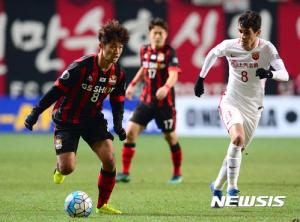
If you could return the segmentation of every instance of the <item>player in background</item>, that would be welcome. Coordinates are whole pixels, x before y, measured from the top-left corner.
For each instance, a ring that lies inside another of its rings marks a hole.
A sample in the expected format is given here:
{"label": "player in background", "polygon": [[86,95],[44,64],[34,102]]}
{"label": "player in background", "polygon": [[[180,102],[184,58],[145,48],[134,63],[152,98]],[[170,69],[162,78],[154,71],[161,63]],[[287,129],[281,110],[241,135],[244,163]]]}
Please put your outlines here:
{"label": "player in background", "polygon": [[[238,22],[239,38],[235,39],[225,40],[210,51],[207,56],[194,88],[196,97],[200,97],[204,92],[204,88],[203,83],[206,76],[218,57],[226,56],[229,66],[229,77],[227,87],[221,98],[219,106],[219,113],[228,131],[230,138],[230,142],[228,150],[219,173],[216,179],[211,185],[213,196],[218,196],[221,200],[223,186],[226,181],[228,182],[227,191],[227,195],[236,197],[239,191],[237,183],[239,174],[242,157],[242,152],[252,139],[260,118],[263,107],[263,100],[265,83],[267,79],[271,79],[281,81],[288,81],[289,77],[283,62],[279,56],[277,51],[273,44],[268,41],[259,38],[261,31],[261,18],[259,14],[253,11],[246,11],[239,17]],[[270,69],[271,65],[274,71]]]}
{"label": "player in background", "polygon": [[37,121],[40,114],[56,101],[53,111],[53,120],[55,124],[54,142],[57,158],[57,166],[54,173],[54,182],[58,184],[63,183],[65,176],[73,172],[75,168],[76,158],[76,153],[80,137],[84,139],[95,153],[102,163],[102,167],[99,174],[98,181],[99,194],[96,213],[120,214],[122,212],[115,209],[107,204],[115,184],[116,168],[113,143],[112,144],[113,137],[107,128],[107,123],[101,111],[103,100],[110,94],[110,102],[112,109],[114,127],[114,131],[118,134],[120,140],[126,140],[126,133],[122,126],[124,108],[125,88],[125,75],[120,66],[117,62],[123,50],[123,46],[127,43],[129,38],[128,31],[115,20],[110,20],[100,28],[98,35],[100,49],[98,54],[87,55],[73,62],[62,74],[56,81],[53,86],[40,100],[25,120],[25,126],[31,130],[33,126]]}
{"label": "player in background", "polygon": [[174,86],[181,71],[179,67],[178,60],[174,50],[170,45],[166,44],[168,29],[166,21],[160,18],[153,18],[149,25],[149,32],[150,44],[141,47],[140,55],[141,63],[140,68],[126,90],[126,97],[131,100],[137,84],[144,80],[144,84],[143,91],[140,97],[140,103],[136,108],[132,117],[127,127],[127,136],[122,151],[122,172],[117,174],[117,182],[130,182],[129,169],[135,152],[136,140],[139,135],[146,127],[149,122],[154,119],[157,125],[161,130],[170,148],[173,165],[173,176],[169,182],[173,184],[181,183],[182,179],[181,173],[182,151],[175,132],[176,122],[175,97]]}

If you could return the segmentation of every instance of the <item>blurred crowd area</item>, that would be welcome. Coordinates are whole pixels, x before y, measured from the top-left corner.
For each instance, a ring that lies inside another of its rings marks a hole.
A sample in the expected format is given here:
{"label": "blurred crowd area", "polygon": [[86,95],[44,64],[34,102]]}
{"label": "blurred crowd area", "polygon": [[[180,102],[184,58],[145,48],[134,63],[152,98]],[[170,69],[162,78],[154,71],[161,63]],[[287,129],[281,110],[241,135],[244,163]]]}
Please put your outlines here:
{"label": "blurred crowd area", "polygon": [[[130,40],[124,51],[120,61],[125,70],[128,82],[133,78],[140,65],[139,55],[140,47],[144,44],[148,44],[148,23],[154,17],[161,17],[167,20],[169,27],[169,34],[168,41],[176,51],[182,70],[176,89],[178,95],[193,95],[193,87],[204,61],[206,55],[210,49],[225,39],[238,37],[237,26],[237,19],[241,12],[249,9],[258,11],[263,19],[261,37],[272,42],[277,47],[280,56],[283,60],[290,75],[290,81],[286,83],[268,81],[266,88],[266,95],[300,95],[300,66],[297,58],[300,50],[300,0],[181,0],[46,0],[42,1],[34,0],[21,1],[17,0],[0,0],[0,96],[35,98],[47,91],[54,81],[72,61],[86,54],[98,53],[98,42],[97,35],[99,27],[108,20],[113,18],[117,19],[129,30]],[[228,76],[228,69],[225,59],[219,59],[206,79],[206,95],[219,95],[225,89]]]}

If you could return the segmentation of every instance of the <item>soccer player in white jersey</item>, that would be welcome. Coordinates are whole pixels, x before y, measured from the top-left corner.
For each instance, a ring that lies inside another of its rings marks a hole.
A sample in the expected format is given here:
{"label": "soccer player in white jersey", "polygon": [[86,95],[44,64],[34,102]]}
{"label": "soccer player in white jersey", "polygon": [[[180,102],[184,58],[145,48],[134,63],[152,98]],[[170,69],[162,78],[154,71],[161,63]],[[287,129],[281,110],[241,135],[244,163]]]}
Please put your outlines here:
{"label": "soccer player in white jersey", "polygon": [[[203,83],[206,76],[218,57],[226,56],[229,66],[229,77],[226,90],[222,96],[219,106],[219,114],[225,125],[231,139],[228,150],[219,173],[215,181],[211,184],[211,188],[213,195],[221,199],[223,186],[226,181],[228,182],[227,191],[227,195],[236,197],[239,191],[237,183],[239,174],[242,157],[242,152],[249,143],[253,137],[263,110],[263,102],[264,90],[266,79],[272,79],[280,81],[288,81],[289,77],[283,62],[280,58],[276,49],[271,42],[259,38],[261,31],[261,18],[259,14],[253,11],[246,11],[238,18],[238,24],[239,38],[233,39],[225,40],[211,50],[208,54],[205,60],[194,89],[196,97],[200,97],[204,92],[204,88]],[[269,70],[272,65],[274,71]]]}

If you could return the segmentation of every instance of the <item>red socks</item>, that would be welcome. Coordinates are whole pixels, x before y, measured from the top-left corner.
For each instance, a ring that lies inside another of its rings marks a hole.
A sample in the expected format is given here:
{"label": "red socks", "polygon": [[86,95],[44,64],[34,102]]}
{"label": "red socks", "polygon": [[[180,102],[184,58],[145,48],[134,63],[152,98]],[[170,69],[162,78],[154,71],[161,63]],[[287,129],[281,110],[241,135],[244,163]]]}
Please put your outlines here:
{"label": "red socks", "polygon": [[101,208],[103,205],[107,203],[113,190],[116,180],[116,174],[115,170],[114,172],[103,171],[105,170],[101,169],[98,179],[98,186],[99,192],[97,208]]}
{"label": "red socks", "polygon": [[127,174],[129,174],[129,171],[132,159],[134,155],[135,151],[135,143],[125,143],[122,150],[122,173]]}
{"label": "red socks", "polygon": [[172,146],[170,146],[172,162],[173,162],[173,175],[175,176],[179,176],[181,175],[181,171],[182,155],[182,151],[180,146],[178,142],[177,144],[176,144]]}
{"label": "red socks", "polygon": [[[131,162],[135,152],[135,143],[125,143],[122,150],[122,173],[127,174],[129,174],[130,166],[131,166]],[[174,169],[173,174],[175,176],[180,176],[181,174],[182,153],[182,152],[181,148],[179,144],[179,143],[176,144],[170,147],[172,160]]]}

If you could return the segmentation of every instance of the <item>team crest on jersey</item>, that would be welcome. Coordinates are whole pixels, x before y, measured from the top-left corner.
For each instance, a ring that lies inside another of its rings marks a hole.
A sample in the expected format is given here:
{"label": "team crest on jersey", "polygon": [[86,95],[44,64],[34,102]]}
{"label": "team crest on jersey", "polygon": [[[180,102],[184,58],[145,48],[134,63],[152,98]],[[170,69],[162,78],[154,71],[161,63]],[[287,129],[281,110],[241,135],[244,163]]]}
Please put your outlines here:
{"label": "team crest on jersey", "polygon": [[259,52],[254,52],[252,53],[252,57],[254,60],[258,60],[259,58]]}
{"label": "team crest on jersey", "polygon": [[162,53],[159,53],[157,56],[157,61],[160,62],[164,61],[165,57],[166,56]]}
{"label": "team crest on jersey", "polygon": [[57,136],[56,138],[55,136],[55,149],[57,149],[57,150],[62,148],[62,139],[61,138]]}
{"label": "team crest on jersey", "polygon": [[109,84],[114,85],[115,85],[117,80],[117,76],[116,75],[112,75],[109,79]]}
{"label": "team crest on jersey", "polygon": [[100,77],[99,80],[101,82],[105,82],[106,80],[106,78],[104,77]]}

